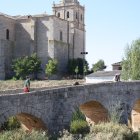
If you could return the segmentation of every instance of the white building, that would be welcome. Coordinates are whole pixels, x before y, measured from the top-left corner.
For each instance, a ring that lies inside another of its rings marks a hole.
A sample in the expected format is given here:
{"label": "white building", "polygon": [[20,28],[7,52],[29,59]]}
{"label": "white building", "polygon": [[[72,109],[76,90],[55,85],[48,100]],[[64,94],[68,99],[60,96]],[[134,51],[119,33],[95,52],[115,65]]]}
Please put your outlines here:
{"label": "white building", "polygon": [[120,74],[122,72],[119,70],[116,70],[112,71],[99,71],[86,76],[86,83],[96,83],[105,82],[114,81],[114,78],[116,74]]}

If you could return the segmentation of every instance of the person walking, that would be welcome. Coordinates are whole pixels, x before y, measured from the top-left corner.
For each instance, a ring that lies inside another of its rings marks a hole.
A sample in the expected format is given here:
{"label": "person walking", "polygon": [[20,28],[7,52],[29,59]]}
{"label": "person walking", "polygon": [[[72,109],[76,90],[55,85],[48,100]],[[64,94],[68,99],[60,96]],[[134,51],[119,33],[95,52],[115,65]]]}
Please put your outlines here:
{"label": "person walking", "polygon": [[26,80],[24,82],[24,92],[30,92],[30,77],[28,76],[26,76]]}

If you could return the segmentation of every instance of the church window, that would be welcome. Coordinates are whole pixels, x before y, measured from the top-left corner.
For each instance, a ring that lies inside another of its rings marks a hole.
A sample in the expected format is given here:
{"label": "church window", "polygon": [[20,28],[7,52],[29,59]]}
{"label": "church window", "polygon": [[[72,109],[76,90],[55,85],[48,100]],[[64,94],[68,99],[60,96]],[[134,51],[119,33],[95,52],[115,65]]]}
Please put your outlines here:
{"label": "church window", "polygon": [[78,19],[78,15],[76,11],[76,19]]}
{"label": "church window", "polygon": [[7,29],[6,32],[6,39],[9,40],[9,29]]}
{"label": "church window", "polygon": [[60,17],[60,14],[59,11],[57,16]]}
{"label": "church window", "polygon": [[67,12],[67,18],[69,18],[69,12]]}
{"label": "church window", "polygon": [[60,33],[60,40],[63,41],[63,34],[61,30]]}
{"label": "church window", "polygon": [[81,22],[83,19],[83,17],[81,13]]}

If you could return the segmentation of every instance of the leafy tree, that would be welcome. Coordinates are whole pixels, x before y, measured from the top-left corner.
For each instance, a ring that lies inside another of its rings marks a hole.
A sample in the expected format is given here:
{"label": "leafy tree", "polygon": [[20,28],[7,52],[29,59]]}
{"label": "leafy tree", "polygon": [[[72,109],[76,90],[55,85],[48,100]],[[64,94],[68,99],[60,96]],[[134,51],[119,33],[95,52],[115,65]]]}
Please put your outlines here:
{"label": "leafy tree", "polygon": [[57,71],[58,63],[56,59],[50,59],[48,62],[48,64],[46,64],[46,71],[45,69],[46,74],[50,77],[51,75],[56,74]]}
{"label": "leafy tree", "polygon": [[140,39],[133,41],[131,45],[128,45],[125,51],[125,56],[122,61],[122,78],[125,80],[131,79],[132,80],[140,80]]}
{"label": "leafy tree", "polygon": [[76,79],[77,79],[77,75],[79,71],[78,65],[77,67],[76,65],[75,71],[76,75]]}
{"label": "leafy tree", "polygon": [[33,73],[35,77],[36,80],[37,78],[37,73],[38,73],[42,70],[41,67],[41,60],[39,59],[38,58],[36,54],[34,53],[29,59],[30,65],[29,69],[30,73]]}
{"label": "leafy tree", "polygon": [[32,54],[31,56],[27,56],[15,59],[16,60],[13,60],[12,68],[15,73],[17,79],[18,78],[25,79],[26,76],[32,74],[34,74],[36,77],[37,73],[39,73],[41,70],[41,62],[37,56],[36,54]]}
{"label": "leafy tree", "polygon": [[83,58],[78,58],[76,59],[70,59],[68,63],[68,72],[70,75],[74,75],[75,73],[75,68],[78,66],[79,71],[78,72],[81,76],[83,73],[83,61],[84,61],[86,69],[87,71],[89,68],[89,66],[87,65],[89,65],[87,61],[82,59]]}
{"label": "leafy tree", "polygon": [[93,64],[92,68],[94,72],[101,71],[105,69],[106,67],[104,62],[101,58],[97,63]]}

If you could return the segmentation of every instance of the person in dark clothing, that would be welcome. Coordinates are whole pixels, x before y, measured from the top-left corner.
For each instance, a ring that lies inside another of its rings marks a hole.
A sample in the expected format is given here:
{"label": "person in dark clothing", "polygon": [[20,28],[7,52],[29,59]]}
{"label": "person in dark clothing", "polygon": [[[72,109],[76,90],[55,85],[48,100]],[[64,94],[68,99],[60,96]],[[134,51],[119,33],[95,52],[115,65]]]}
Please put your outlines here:
{"label": "person in dark clothing", "polygon": [[115,77],[115,81],[120,81],[120,74],[116,74]]}

